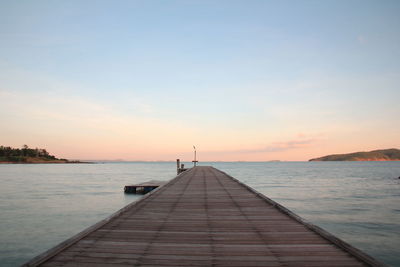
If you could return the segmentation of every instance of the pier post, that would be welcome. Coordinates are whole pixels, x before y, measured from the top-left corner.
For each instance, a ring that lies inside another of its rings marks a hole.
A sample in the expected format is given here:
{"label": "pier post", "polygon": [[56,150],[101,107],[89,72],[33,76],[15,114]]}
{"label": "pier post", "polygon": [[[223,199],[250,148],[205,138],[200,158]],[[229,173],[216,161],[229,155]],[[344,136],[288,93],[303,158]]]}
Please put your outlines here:
{"label": "pier post", "polygon": [[177,161],[177,174],[181,173],[180,172],[180,159],[175,160]]}

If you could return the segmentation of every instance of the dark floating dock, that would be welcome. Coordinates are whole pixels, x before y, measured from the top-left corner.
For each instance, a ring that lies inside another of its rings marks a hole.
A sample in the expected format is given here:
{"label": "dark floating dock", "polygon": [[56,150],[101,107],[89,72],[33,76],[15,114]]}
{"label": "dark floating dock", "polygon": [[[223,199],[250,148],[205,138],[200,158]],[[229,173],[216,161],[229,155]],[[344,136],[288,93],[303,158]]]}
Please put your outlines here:
{"label": "dark floating dock", "polygon": [[224,173],[212,167],[194,167],[182,173],[166,184],[154,190],[138,201],[131,204],[104,220],[28,262],[25,266],[180,266],[325,266],[385,266],[374,259],[316,226],[310,224],[280,205]]}
{"label": "dark floating dock", "polygon": [[140,194],[144,194],[148,193],[162,185],[166,183],[167,182],[155,180],[152,180],[150,181],[138,184],[132,185],[128,185],[124,187],[124,191],[125,193]]}

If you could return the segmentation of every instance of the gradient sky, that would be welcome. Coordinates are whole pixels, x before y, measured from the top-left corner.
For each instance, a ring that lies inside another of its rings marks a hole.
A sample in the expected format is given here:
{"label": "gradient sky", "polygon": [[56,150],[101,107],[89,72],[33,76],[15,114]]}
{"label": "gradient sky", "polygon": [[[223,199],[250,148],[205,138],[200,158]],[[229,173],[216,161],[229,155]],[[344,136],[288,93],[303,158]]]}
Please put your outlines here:
{"label": "gradient sky", "polygon": [[79,159],[172,160],[177,158],[192,160],[192,144],[197,145],[199,161],[218,160],[224,161],[305,160],[327,154],[400,147],[400,1],[318,1],[199,1],[28,1],[0,0],[0,145],[19,147],[26,143],[31,147],[42,147],[59,157]]}

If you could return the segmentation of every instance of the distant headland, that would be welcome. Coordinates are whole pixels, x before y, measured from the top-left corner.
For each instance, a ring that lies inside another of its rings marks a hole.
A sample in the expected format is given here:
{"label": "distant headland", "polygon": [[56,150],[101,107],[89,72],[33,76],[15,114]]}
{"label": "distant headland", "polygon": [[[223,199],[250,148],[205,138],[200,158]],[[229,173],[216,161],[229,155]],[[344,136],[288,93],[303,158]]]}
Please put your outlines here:
{"label": "distant headland", "polygon": [[21,149],[17,148],[8,147],[0,146],[0,163],[59,163],[85,163],[87,162],[76,161],[72,161],[65,159],[59,159],[54,156],[49,154],[46,149],[36,148],[33,149],[28,147],[26,144]]}
{"label": "distant headland", "polygon": [[366,152],[357,152],[345,154],[337,154],[311,159],[308,161],[400,161],[400,150],[398,149],[384,149],[382,150],[377,150]]}

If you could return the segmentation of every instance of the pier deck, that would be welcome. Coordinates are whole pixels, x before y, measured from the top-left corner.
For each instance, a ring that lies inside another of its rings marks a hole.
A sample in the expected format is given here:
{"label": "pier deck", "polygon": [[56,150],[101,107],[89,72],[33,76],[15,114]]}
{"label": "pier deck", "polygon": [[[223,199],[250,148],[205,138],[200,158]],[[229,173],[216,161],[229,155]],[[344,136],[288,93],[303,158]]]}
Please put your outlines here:
{"label": "pier deck", "polygon": [[129,205],[112,216],[28,262],[26,266],[192,266],[366,266],[380,266],[379,262],[317,227],[307,223],[283,207],[222,172],[212,167],[195,167],[182,173],[166,184],[153,191],[137,202]]}

